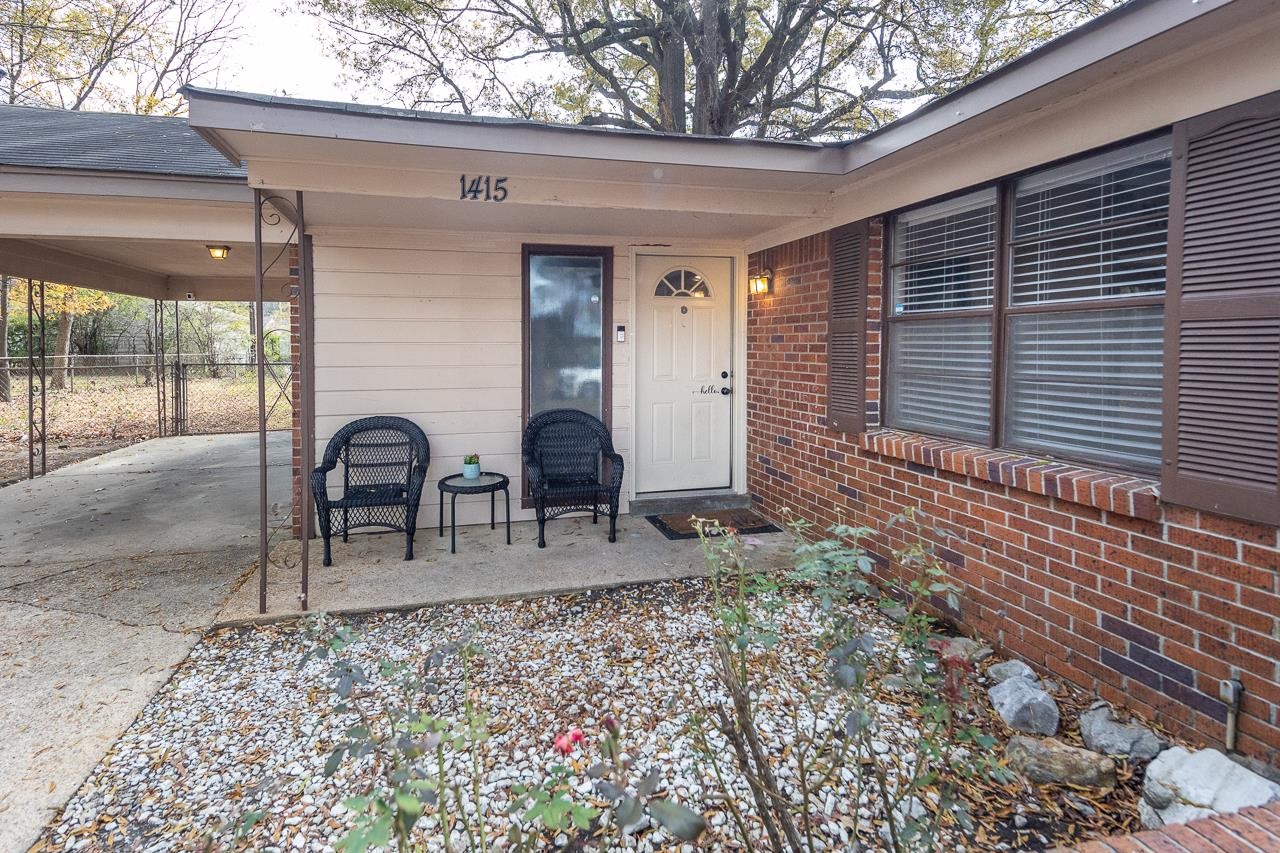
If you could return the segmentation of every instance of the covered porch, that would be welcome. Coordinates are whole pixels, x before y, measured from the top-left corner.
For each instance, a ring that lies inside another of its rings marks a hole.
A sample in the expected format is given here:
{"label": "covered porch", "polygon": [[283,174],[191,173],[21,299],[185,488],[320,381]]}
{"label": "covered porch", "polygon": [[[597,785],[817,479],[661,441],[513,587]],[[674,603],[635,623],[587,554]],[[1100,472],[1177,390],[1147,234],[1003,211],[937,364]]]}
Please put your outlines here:
{"label": "covered porch", "polygon": [[[675,496],[747,502],[747,245],[755,235],[819,223],[843,174],[842,151],[822,144],[688,138],[564,127],[190,89],[191,126],[232,161],[243,162],[260,207],[272,203],[298,232],[299,420],[296,466],[310,472],[334,435],[360,417],[393,415],[418,425],[431,445],[417,522],[416,560],[401,562],[393,546],[359,538],[336,550],[333,568],[321,568],[318,541],[304,537],[282,548],[263,548],[257,590],[242,590],[223,617],[237,619],[307,610],[364,609],[485,596],[491,598],[690,575],[701,570],[695,546],[664,541],[632,508]],[[561,407],[595,414],[625,461],[619,542],[608,544],[605,529],[572,517],[549,523],[547,550],[530,549],[533,513],[521,453],[522,430],[534,414]],[[508,476],[516,535],[511,547],[488,530],[488,500],[459,500],[460,554],[437,548],[438,479],[461,472],[464,456],[480,455],[484,470]],[[295,531],[314,520],[309,487],[298,479]],[[329,497],[342,486],[342,466],[329,476]]]}

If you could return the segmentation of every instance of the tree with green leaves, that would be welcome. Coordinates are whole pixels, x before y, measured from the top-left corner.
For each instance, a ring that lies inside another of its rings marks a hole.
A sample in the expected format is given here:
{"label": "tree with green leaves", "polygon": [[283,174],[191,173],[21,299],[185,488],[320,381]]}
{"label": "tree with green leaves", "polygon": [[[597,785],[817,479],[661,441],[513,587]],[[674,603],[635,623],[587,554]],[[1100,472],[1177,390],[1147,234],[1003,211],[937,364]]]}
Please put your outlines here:
{"label": "tree with green leaves", "polygon": [[1113,0],[770,0],[456,0],[296,0],[302,8],[321,16],[331,27],[331,47],[356,79],[409,106],[681,133],[796,139],[849,138],[880,127],[914,104],[958,88],[1113,5]]}

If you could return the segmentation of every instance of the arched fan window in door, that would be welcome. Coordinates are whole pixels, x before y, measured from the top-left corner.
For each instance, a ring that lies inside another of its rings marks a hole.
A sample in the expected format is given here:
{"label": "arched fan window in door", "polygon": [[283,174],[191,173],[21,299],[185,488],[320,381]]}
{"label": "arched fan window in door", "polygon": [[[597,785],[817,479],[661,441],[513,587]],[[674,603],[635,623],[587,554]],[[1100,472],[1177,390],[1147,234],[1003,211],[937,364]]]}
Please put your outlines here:
{"label": "arched fan window in door", "polygon": [[705,298],[711,296],[711,291],[702,275],[690,269],[676,269],[664,275],[657,285],[655,292],[655,297]]}

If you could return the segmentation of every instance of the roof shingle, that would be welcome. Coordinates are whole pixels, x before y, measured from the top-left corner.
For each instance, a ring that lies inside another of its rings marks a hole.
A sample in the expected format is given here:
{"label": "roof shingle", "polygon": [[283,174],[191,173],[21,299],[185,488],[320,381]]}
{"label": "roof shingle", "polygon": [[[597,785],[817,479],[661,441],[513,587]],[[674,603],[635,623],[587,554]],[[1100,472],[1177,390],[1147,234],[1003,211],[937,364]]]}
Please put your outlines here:
{"label": "roof shingle", "polygon": [[185,118],[87,112],[9,105],[0,105],[0,165],[46,168],[213,178],[245,178],[245,169],[232,164],[189,126]]}

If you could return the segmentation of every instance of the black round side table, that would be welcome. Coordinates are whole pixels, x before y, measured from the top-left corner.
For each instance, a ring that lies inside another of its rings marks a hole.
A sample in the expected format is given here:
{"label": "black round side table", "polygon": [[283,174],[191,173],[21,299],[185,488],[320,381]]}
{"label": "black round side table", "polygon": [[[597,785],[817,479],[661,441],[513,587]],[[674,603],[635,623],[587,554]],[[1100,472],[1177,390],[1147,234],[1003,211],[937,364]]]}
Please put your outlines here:
{"label": "black round side table", "polygon": [[440,499],[439,536],[443,538],[444,508],[444,493],[450,493],[450,525],[451,553],[456,553],[456,499],[458,495],[489,494],[491,506],[491,530],[496,528],[496,491],[504,492],[506,511],[506,534],[507,544],[511,545],[511,526],[509,484],[509,478],[503,474],[488,472],[483,472],[477,479],[467,479],[460,473],[441,479],[438,483]]}

